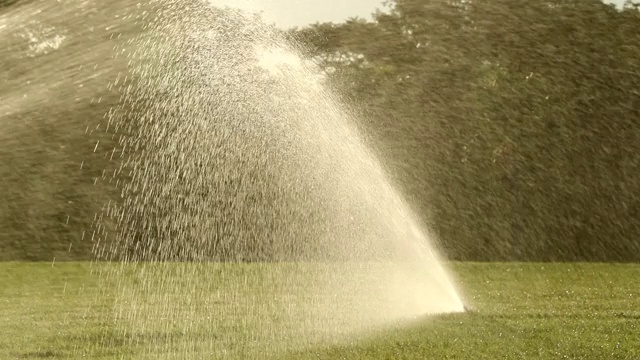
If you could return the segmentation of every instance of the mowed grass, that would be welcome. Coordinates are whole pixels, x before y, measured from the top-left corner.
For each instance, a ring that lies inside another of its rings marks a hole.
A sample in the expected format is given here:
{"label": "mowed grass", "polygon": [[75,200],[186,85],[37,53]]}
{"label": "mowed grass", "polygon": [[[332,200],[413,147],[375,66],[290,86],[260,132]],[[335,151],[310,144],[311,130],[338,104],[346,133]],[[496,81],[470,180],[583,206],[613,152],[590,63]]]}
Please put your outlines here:
{"label": "mowed grass", "polygon": [[[250,314],[211,312],[202,304],[202,318],[218,317],[205,324],[216,324],[215,329],[199,326],[171,330],[154,328],[123,331],[115,323],[113,312],[118,297],[91,270],[90,263],[0,263],[0,359],[42,359],[99,358],[104,359],[215,358],[347,359],[640,359],[640,264],[453,263],[451,267],[472,310],[467,313],[425,317],[360,336],[340,336],[340,341],[323,341],[299,347],[278,345],[284,338],[259,339],[258,333],[246,335],[258,313],[273,311],[260,306],[260,302],[268,304],[273,294],[266,294],[264,285],[270,277],[291,276],[285,265],[275,264],[258,266],[229,264],[202,273],[218,280],[204,285],[198,294],[174,293],[175,299],[203,298],[202,292],[216,287],[217,299],[223,299],[225,290],[238,294],[236,284],[255,286],[255,293],[244,294],[260,310]],[[173,353],[163,356],[161,349],[149,350],[151,345],[167,341],[171,337]],[[130,278],[120,282],[120,291],[134,291],[140,279]],[[197,354],[197,347],[217,350],[189,356],[179,345],[181,341],[193,347],[191,354]],[[145,310],[136,320],[145,319]],[[153,317],[163,313],[155,309]],[[244,301],[237,297],[227,301]],[[305,293],[302,285],[297,291]],[[251,347],[250,351],[236,351]]]}

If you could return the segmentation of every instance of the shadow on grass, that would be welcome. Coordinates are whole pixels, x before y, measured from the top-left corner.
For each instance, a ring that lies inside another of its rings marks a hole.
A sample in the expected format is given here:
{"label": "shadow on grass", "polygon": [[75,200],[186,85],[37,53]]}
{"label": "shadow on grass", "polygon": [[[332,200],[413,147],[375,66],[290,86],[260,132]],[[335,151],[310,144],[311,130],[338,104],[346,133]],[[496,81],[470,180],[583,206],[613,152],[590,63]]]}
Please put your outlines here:
{"label": "shadow on grass", "polygon": [[89,334],[77,336],[71,336],[66,339],[73,344],[80,344],[109,347],[125,347],[133,345],[137,345],[142,346],[152,344],[159,342],[174,342],[187,339],[191,341],[195,340],[210,341],[217,339],[216,334],[207,334],[192,332],[188,333],[180,331],[170,331],[164,332],[160,331],[150,332],[139,332],[126,334],[113,331],[107,332],[97,332]]}
{"label": "shadow on grass", "polygon": [[95,330],[82,335],[74,335],[65,337],[64,342],[68,349],[83,349],[95,355],[108,356],[131,354],[135,354],[140,350],[146,348],[152,348],[160,344],[164,346],[175,344],[176,345],[186,341],[193,342],[211,342],[220,338],[215,334],[211,333],[175,331],[151,331],[125,332],[117,329],[109,328],[110,329]]}
{"label": "shadow on grass", "polygon": [[41,351],[29,352],[19,355],[18,356],[19,359],[36,359],[57,358],[62,358],[63,354],[55,351],[48,350],[46,351]]}

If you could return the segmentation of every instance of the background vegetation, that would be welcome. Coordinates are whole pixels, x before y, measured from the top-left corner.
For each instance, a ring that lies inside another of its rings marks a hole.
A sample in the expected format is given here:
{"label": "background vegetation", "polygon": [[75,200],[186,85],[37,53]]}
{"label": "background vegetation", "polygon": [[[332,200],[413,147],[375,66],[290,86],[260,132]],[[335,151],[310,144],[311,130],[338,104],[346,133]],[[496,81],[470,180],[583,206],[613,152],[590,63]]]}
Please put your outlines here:
{"label": "background vegetation", "polygon": [[331,71],[337,89],[365,112],[363,127],[370,131],[386,164],[420,212],[427,215],[449,257],[463,260],[569,260],[632,261],[640,259],[640,181],[638,175],[640,160],[640,11],[630,4],[621,11],[597,0],[581,1],[451,1],[396,0],[390,14],[379,12],[372,24],[355,18],[342,25],[320,24],[293,33],[304,40]]}
{"label": "background vegetation", "polygon": [[[329,75],[329,80],[360,117],[362,126],[393,177],[413,205],[438,236],[447,257],[459,260],[545,260],[640,261],[640,84],[640,11],[631,5],[620,10],[596,0],[535,0],[519,3],[503,0],[452,1],[396,0],[387,11],[376,13],[373,23],[355,18],[343,24],[318,24],[288,33],[300,41],[308,56],[317,58]],[[139,29],[113,15],[127,12],[126,1],[112,5],[116,12],[76,8],[44,23],[36,23],[37,16],[25,17],[34,2],[43,11],[60,11],[53,2],[16,1],[6,6],[0,0],[0,260],[90,259],[92,218],[112,195],[93,185],[106,167],[102,154],[92,152],[99,135],[88,136],[119,98],[107,84],[126,69],[126,64],[113,57],[114,37],[134,36]],[[61,51],[41,51],[25,31],[39,25],[44,32],[64,24],[76,38]]]}

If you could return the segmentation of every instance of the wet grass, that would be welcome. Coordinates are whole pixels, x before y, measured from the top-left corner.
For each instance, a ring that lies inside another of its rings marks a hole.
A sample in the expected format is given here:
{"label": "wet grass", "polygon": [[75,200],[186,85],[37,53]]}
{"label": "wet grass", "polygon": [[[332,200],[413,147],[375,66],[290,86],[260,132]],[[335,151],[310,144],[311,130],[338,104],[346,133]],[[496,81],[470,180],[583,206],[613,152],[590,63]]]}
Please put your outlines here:
{"label": "wet grass", "polygon": [[[496,359],[504,358],[567,359],[640,359],[640,288],[636,283],[640,277],[640,264],[534,264],[512,263],[454,263],[453,268],[472,309],[467,313],[417,319],[410,324],[396,325],[362,337],[345,338],[339,343],[325,343],[301,350],[290,347],[276,351],[278,343],[269,343],[270,355],[260,354],[260,342],[253,342],[253,352],[236,352],[238,357],[301,359]],[[110,316],[115,299],[92,275],[89,263],[0,263],[0,359],[59,359],[80,358],[123,359],[158,358],[159,349],[156,353],[147,351],[153,344],[173,342],[175,352],[165,358],[182,358],[179,344],[187,339],[197,347],[211,349],[227,347],[243,348],[247,329],[226,320],[214,330],[196,326],[189,329],[136,329],[127,333],[115,329]],[[234,281],[247,282],[246,273],[260,271],[263,278],[280,273],[279,265],[256,267],[241,265],[225,265],[238,267],[236,271],[227,271],[226,286],[233,286]],[[238,318],[238,314],[219,313],[219,317],[247,323],[248,319]],[[220,358],[226,353],[221,351],[205,357],[195,355],[191,358]]]}

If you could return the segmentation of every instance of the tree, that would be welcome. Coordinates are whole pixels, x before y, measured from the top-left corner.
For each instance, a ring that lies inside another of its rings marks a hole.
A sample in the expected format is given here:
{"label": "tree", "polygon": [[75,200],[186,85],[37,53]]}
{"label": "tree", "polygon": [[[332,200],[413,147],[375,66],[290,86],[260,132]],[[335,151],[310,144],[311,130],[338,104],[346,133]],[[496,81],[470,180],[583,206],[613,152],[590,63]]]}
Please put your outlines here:
{"label": "tree", "polygon": [[333,74],[348,75],[353,84],[344,88],[347,98],[355,98],[375,117],[367,126],[385,146],[380,152],[388,157],[389,168],[424,214],[428,212],[447,252],[455,258],[483,260],[627,260],[636,259],[638,241],[632,240],[638,232],[637,191],[639,184],[630,176],[638,171],[638,130],[639,32],[638,11],[630,10],[619,11],[598,1],[534,1],[523,4],[506,1],[443,1],[397,0],[390,13],[377,13],[375,22],[333,26],[318,25],[305,31],[330,32],[330,40],[318,51],[362,52],[364,66],[343,66]]}

